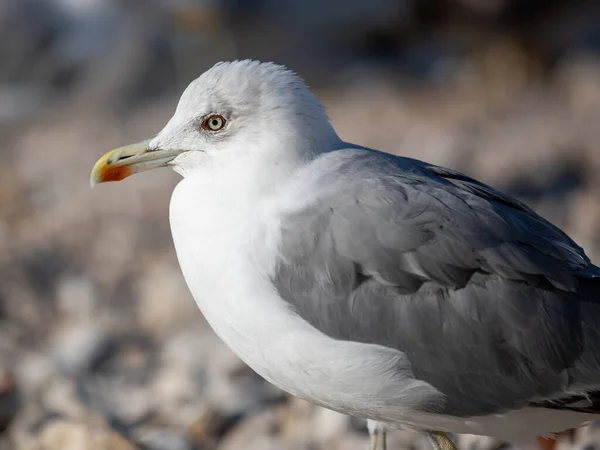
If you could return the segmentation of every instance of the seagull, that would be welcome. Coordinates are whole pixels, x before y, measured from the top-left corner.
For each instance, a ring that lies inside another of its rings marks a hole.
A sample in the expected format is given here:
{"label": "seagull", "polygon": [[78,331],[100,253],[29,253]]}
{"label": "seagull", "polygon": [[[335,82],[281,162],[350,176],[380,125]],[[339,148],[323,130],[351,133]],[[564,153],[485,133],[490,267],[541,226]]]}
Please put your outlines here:
{"label": "seagull", "polygon": [[90,184],[121,180],[135,173],[169,165],[183,177],[174,190],[170,204],[170,225],[179,264],[192,296],[216,334],[243,361],[266,380],[290,394],[326,408],[367,420],[371,449],[385,450],[387,430],[412,428],[427,435],[436,450],[456,449],[447,432],[490,436],[515,444],[534,444],[536,439],[585,425],[600,415],[600,271],[570,237],[519,201],[458,171],[345,142],[337,135],[323,107],[299,76],[281,65],[245,60],[218,63],[190,84],[183,93],[172,118],[153,139],[109,151],[95,163]]}

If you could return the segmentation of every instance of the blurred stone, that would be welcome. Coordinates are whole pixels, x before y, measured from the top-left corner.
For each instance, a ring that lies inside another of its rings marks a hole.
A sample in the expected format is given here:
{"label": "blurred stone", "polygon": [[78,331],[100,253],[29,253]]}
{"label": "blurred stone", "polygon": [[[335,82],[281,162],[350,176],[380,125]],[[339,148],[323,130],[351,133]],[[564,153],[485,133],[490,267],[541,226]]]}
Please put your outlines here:
{"label": "blurred stone", "polygon": [[278,402],[283,396],[282,392],[271,384],[267,382],[248,367],[230,350],[210,352],[208,356],[206,398],[209,404],[217,406],[223,415],[244,415],[260,409],[266,404]]}
{"label": "blurred stone", "polygon": [[241,449],[248,450],[310,450],[309,440],[302,441],[283,439],[276,436],[279,424],[279,415],[275,408],[270,408],[247,418],[235,426],[230,433],[226,435],[219,445],[219,450],[237,450]]}
{"label": "blurred stone", "polygon": [[135,267],[133,249],[137,240],[136,236],[138,232],[137,225],[134,221],[126,217],[117,217],[111,218],[111,226],[103,227],[95,238],[93,243],[92,254],[95,264],[94,275],[100,280],[106,282],[114,282],[128,274],[132,274]]}
{"label": "blurred stone", "polygon": [[139,423],[150,414],[153,400],[148,390],[157,367],[154,343],[141,333],[111,337],[111,342],[89,371],[80,374],[77,378],[77,391],[79,396],[88,408],[95,411],[100,411],[123,426],[129,426]]}
{"label": "blurred stone", "polygon": [[42,88],[32,85],[10,85],[8,86],[0,86],[0,124],[5,125],[12,125],[36,115],[43,103],[48,100],[49,92]]}
{"label": "blurred stone", "polygon": [[[413,431],[409,431],[389,430],[387,434],[387,448],[392,449],[432,450],[430,442],[420,433]],[[323,449],[332,450],[363,450],[369,448],[369,436],[365,425],[362,433],[352,432],[347,432],[339,434],[336,439],[331,441],[326,445],[322,446]]]}
{"label": "blurred stone", "polygon": [[401,430],[399,431],[393,431],[389,433],[388,440],[388,444],[389,448],[412,448],[418,450],[431,450],[432,446],[428,438],[421,433],[415,431]]}
{"label": "blurred stone", "polygon": [[285,439],[290,440],[303,440],[320,445],[327,448],[341,436],[349,432],[350,424],[350,417],[346,415],[324,408],[311,404],[304,400],[293,397],[289,397],[288,402],[279,409],[280,413],[280,436]]}
{"label": "blurred stone", "polygon": [[493,15],[503,11],[508,5],[510,1],[504,0],[458,0],[455,2],[480,14],[487,15]]}
{"label": "blurred stone", "polygon": [[208,404],[205,397],[207,382],[207,376],[208,354],[212,351],[219,351],[221,344],[211,331],[207,328],[187,326],[182,328],[167,339],[162,348],[159,358],[159,367],[153,379],[151,388],[153,409],[165,422],[172,425],[179,424],[186,426],[190,424],[203,414]]}
{"label": "blurred stone", "polygon": [[189,292],[179,269],[175,262],[169,263],[161,261],[155,261],[147,267],[143,274],[137,281],[136,286],[140,300],[137,306],[139,320],[143,327],[161,338],[170,332],[183,326],[188,322],[195,323],[199,325],[204,323],[202,316]]}
{"label": "blurred stone", "polygon": [[81,382],[80,389],[85,400],[85,405],[90,409],[98,411],[123,426],[128,427],[142,422],[149,416],[151,411],[152,399],[146,385],[137,383],[133,381],[128,380],[126,376],[116,376],[114,377],[92,377]]}
{"label": "blurred stone", "polygon": [[570,450],[574,448],[581,450],[594,450],[600,448],[600,422],[596,421],[587,426],[576,430],[570,435],[563,435],[557,442],[557,450]]}
{"label": "blurred stone", "polygon": [[152,408],[164,421],[170,425],[180,424],[185,425],[192,423],[201,413],[206,404],[201,387],[195,379],[188,373],[175,369],[163,367],[153,381],[152,388]]}
{"label": "blurred stone", "polygon": [[289,397],[288,402],[278,410],[280,414],[279,421],[279,435],[283,438],[288,440],[301,438],[310,441],[315,441],[312,425],[313,425],[312,419],[318,407],[304,400],[294,397]]}
{"label": "blurred stone", "polygon": [[350,419],[348,415],[343,414],[318,406],[311,419],[313,436],[316,441],[325,445],[342,435],[348,431]]}
{"label": "blurred stone", "polygon": [[55,420],[47,424],[36,437],[27,442],[23,443],[18,446],[18,450],[135,450],[139,448],[114,431],[101,427],[95,427],[79,422],[75,422],[63,420]]}
{"label": "blurred stone", "polygon": [[61,314],[66,320],[77,321],[86,321],[87,324],[93,319],[97,301],[92,283],[88,278],[69,276],[61,278],[57,284],[56,289],[57,308]]}
{"label": "blurred stone", "polygon": [[134,434],[135,440],[141,445],[144,450],[195,450],[193,443],[184,435],[169,428],[152,427],[148,426],[137,427]]}
{"label": "blurred stone", "polygon": [[[280,413],[280,430],[279,435],[283,438],[289,440],[304,440],[327,448],[335,442],[342,436],[350,431],[350,416],[317,406],[295,397],[289,397],[288,401],[278,410]],[[363,429],[367,429],[365,423],[363,420]]]}
{"label": "blurred stone", "polygon": [[0,434],[6,430],[16,415],[19,410],[21,405],[21,401],[17,386],[16,380],[13,374],[6,370],[0,370]]}
{"label": "blurred stone", "polygon": [[108,336],[98,329],[91,322],[85,321],[81,323],[64,324],[67,326],[61,328],[54,338],[53,353],[54,360],[58,369],[63,373],[73,375],[90,370],[95,363],[97,359],[102,357],[107,352],[111,342]]}
{"label": "blurred stone", "polygon": [[237,442],[230,447],[223,444],[218,450],[231,450],[235,449],[254,450],[313,450],[312,446],[306,443],[292,441],[288,441],[273,437],[268,437],[260,435],[256,435],[245,441]]}
{"label": "blurred stone", "polygon": [[19,380],[21,388],[26,395],[33,396],[40,386],[48,384],[52,378],[56,376],[56,370],[51,357],[45,353],[29,351],[22,351],[15,369],[16,375]]}
{"label": "blurred stone", "polygon": [[496,439],[484,436],[472,435],[465,434],[454,437],[454,441],[459,448],[463,448],[471,450],[497,450],[502,443]]}
{"label": "blurred stone", "polygon": [[59,413],[63,415],[81,419],[86,413],[86,408],[81,401],[77,394],[75,383],[71,379],[60,377],[54,377],[46,384],[40,394],[42,403],[45,409],[54,413]]}
{"label": "blurred stone", "polygon": [[[572,214],[570,214],[570,223],[571,229],[574,234],[573,238],[582,246],[587,250],[588,255],[594,260],[594,256],[600,256],[598,252],[598,245],[600,242],[600,228],[598,225],[600,222],[600,191],[597,189],[600,188],[600,183],[595,183],[594,189],[581,191],[571,197],[570,206],[572,210]],[[580,211],[585,213],[581,214]]]}
{"label": "blurred stone", "polygon": [[226,430],[227,424],[222,416],[219,415],[214,409],[206,408],[189,426],[187,430],[187,434],[193,442],[204,450],[213,449],[217,447],[217,442]]}
{"label": "blurred stone", "polygon": [[[338,439],[331,443],[327,446],[327,450],[361,450],[370,449],[370,443],[368,435],[359,435],[354,433],[352,434],[348,434],[338,437]],[[404,447],[391,447],[389,444],[389,436],[388,441],[387,448],[394,449],[400,449]]]}
{"label": "blurred stone", "polygon": [[559,88],[563,91],[566,96],[569,107],[572,111],[582,115],[594,114],[598,109],[600,102],[600,81],[597,74],[600,69],[600,57],[596,54],[587,53],[589,54],[576,54],[560,65],[555,76]]}

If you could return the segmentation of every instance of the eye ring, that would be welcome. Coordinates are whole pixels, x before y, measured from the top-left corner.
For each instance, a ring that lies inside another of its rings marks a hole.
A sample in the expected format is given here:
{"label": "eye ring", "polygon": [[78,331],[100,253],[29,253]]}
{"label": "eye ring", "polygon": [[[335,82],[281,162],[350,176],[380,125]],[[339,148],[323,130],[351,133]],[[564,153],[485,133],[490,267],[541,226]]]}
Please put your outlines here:
{"label": "eye ring", "polygon": [[222,115],[218,114],[211,114],[205,117],[201,125],[202,129],[213,132],[221,130],[225,125],[227,121]]}

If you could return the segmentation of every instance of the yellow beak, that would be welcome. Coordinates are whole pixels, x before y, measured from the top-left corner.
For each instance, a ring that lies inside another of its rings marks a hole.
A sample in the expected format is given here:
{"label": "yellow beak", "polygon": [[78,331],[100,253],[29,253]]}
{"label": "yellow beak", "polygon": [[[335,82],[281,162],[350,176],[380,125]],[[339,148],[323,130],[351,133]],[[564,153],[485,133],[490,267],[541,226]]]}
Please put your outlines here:
{"label": "yellow beak", "polygon": [[162,150],[148,149],[148,140],[111,150],[98,159],[91,172],[90,181],[92,189],[95,184],[112,181],[119,181],[133,174],[165,166],[183,151],[177,150]]}

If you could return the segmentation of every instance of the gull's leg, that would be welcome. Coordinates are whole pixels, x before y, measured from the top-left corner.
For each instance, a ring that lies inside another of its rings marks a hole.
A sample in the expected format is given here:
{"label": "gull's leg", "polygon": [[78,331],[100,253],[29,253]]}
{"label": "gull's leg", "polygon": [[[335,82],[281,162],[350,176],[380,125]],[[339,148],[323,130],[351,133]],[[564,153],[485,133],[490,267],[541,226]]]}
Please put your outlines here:
{"label": "gull's leg", "polygon": [[458,450],[453,442],[446,434],[446,433],[434,431],[427,431],[426,434],[430,441],[434,449],[435,450]]}
{"label": "gull's leg", "polygon": [[370,438],[370,445],[369,450],[386,450],[386,431],[384,426],[382,423],[368,419],[367,422],[367,427],[369,432]]}

